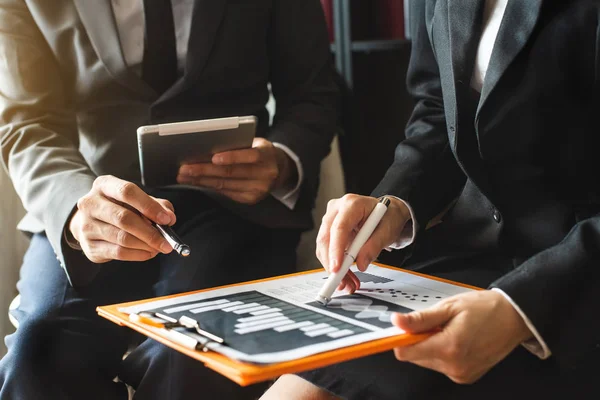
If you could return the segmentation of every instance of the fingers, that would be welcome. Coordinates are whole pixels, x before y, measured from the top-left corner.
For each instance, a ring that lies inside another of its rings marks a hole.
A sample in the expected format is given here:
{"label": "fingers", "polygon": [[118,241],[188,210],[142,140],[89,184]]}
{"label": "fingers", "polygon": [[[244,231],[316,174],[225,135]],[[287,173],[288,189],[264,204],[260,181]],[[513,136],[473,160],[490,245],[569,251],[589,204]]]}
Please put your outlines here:
{"label": "fingers", "polygon": [[158,198],[151,196],[151,198],[158,202],[164,208],[169,210],[173,213],[173,217],[171,223],[168,225],[173,225],[176,223],[176,219],[175,210],[173,205],[169,200]]}
{"label": "fingers", "polygon": [[94,188],[105,196],[126,204],[134,208],[147,218],[160,224],[167,225],[174,223],[175,216],[173,211],[165,207],[160,203],[151,197],[133,183],[111,176],[101,176],[96,179],[94,183]]}
{"label": "fingers", "polygon": [[339,200],[330,200],[327,205],[327,209],[325,214],[322,218],[321,224],[316,239],[316,256],[324,268],[329,272],[330,265],[329,260],[329,255],[330,231],[331,225],[337,215],[337,209],[336,202]]}
{"label": "fingers", "polygon": [[404,314],[400,313],[396,313],[392,315],[392,323],[407,332],[416,333],[426,332],[442,326],[455,316],[456,312],[450,302],[442,302],[430,308],[420,311],[416,311]]}
{"label": "fingers", "polygon": [[336,290],[342,291],[346,290],[350,294],[354,293],[356,290],[360,289],[360,281],[356,275],[350,269]]}
{"label": "fingers", "polygon": [[253,205],[264,199],[268,194],[268,192],[259,190],[245,191],[239,191],[227,190],[223,189],[218,192],[237,202],[244,204]]}
{"label": "fingers", "polygon": [[202,177],[213,177],[227,179],[251,179],[260,177],[264,174],[269,173],[268,169],[262,164],[243,164],[219,165],[208,163],[198,163],[196,164],[184,164],[179,168],[178,178],[191,180]]}
{"label": "fingers", "polygon": [[[166,254],[173,250],[168,243],[152,225],[142,217],[129,209],[113,202],[99,195],[87,195],[78,200],[78,210],[82,212],[85,216],[81,227],[82,231],[79,235],[88,240],[98,240],[100,235],[105,234],[109,236],[101,236],[103,240],[115,243],[119,243],[132,242],[129,235],[134,237],[143,242],[155,251],[159,251]],[[124,231],[124,233],[118,233],[120,239],[114,239],[115,234],[114,231],[109,232],[107,228],[97,227],[90,227],[99,221],[112,226],[119,231]],[[90,239],[84,233],[87,232],[94,232],[94,239]],[[80,243],[82,240],[76,236]]]}
{"label": "fingers", "polygon": [[249,192],[253,192],[268,193],[270,190],[269,182],[264,180],[254,180],[232,179],[219,178],[209,177],[181,178],[177,177],[180,184],[185,184],[199,186],[214,189],[218,191]]}
{"label": "fingers", "polygon": [[492,365],[472,365],[467,359],[467,355],[466,346],[446,331],[441,331],[420,342],[413,345],[400,347],[394,349],[394,355],[399,361],[410,362],[419,366],[437,371],[447,376],[456,383],[472,383],[482,376],[485,371],[489,369]]}
{"label": "fingers", "polygon": [[157,253],[142,250],[126,248],[115,244],[104,241],[92,241],[82,242],[82,248],[90,261],[97,263],[103,263],[114,260],[125,261],[146,261],[154,257]]}
{"label": "fingers", "polygon": [[112,225],[99,221],[95,223],[86,224],[83,228],[84,232],[83,233],[88,241],[105,241],[124,248],[135,250],[142,250],[155,255],[158,251],[131,234]]}
{"label": "fingers", "polygon": [[[461,350],[456,339],[452,337],[452,329],[444,328],[423,341],[413,345],[400,347],[394,350],[397,359],[403,361],[407,361],[445,373],[446,364],[441,360],[450,360],[455,358]],[[404,314],[398,313],[394,313],[391,319],[393,324],[406,331],[412,333],[418,333],[431,332],[432,330],[446,326],[458,313],[452,306],[452,302],[445,302],[428,309]]]}
{"label": "fingers", "polygon": [[256,148],[236,150],[226,152],[218,153],[213,156],[211,160],[213,164],[224,166],[224,165],[245,164],[255,164],[261,162],[261,153],[260,149]]}
{"label": "fingers", "polygon": [[344,258],[344,253],[350,244],[353,235],[353,231],[358,230],[376,204],[376,199],[369,197],[347,194],[341,198],[338,204],[338,211],[333,221],[329,230],[329,264],[331,273],[339,270]]}

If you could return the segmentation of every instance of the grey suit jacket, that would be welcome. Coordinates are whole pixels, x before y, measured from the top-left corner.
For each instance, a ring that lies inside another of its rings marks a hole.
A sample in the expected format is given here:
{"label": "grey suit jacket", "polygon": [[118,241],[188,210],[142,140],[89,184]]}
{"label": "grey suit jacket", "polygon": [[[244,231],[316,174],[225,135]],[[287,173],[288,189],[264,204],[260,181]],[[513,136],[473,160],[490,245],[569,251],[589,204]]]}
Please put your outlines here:
{"label": "grey suit jacket", "polygon": [[[195,0],[185,73],[166,93],[159,96],[125,65],[110,0],[0,0],[0,132],[2,160],[28,213],[19,228],[29,232],[45,231],[62,265],[66,267],[73,284],[85,284],[93,275],[64,259],[67,249],[62,240],[63,229],[79,198],[89,192],[96,176],[110,174],[137,183],[140,179],[135,129],[142,124],[252,114],[259,116],[258,135],[286,145],[300,157],[305,175],[300,197],[294,212],[270,197],[255,206],[243,206],[220,198],[226,206],[252,220],[268,226],[307,229],[312,225],[310,213],[317,188],[320,163],[327,153],[336,127],[337,90],[333,80],[328,41],[322,12],[318,0],[254,0]],[[269,127],[265,104],[269,96],[267,85],[270,81],[277,104],[277,113],[273,125]]]}

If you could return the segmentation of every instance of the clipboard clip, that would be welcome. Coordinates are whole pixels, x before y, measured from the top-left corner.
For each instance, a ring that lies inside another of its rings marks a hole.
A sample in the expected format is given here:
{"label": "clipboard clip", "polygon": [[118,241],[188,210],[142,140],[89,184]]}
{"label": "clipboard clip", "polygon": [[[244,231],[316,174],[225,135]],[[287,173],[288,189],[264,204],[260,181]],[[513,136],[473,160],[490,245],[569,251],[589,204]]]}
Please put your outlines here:
{"label": "clipboard clip", "polygon": [[[195,339],[194,350],[200,350],[204,352],[208,351],[207,345],[212,342],[214,342],[222,345],[225,344],[224,339],[201,328],[198,321],[192,318],[185,316],[183,316],[178,320],[162,313],[150,312],[144,312],[136,314],[130,314],[130,319],[134,319],[142,323],[156,327],[171,330],[178,328],[184,328],[194,330],[193,331],[207,340],[203,343]],[[159,322],[151,318],[157,318],[166,322]]]}

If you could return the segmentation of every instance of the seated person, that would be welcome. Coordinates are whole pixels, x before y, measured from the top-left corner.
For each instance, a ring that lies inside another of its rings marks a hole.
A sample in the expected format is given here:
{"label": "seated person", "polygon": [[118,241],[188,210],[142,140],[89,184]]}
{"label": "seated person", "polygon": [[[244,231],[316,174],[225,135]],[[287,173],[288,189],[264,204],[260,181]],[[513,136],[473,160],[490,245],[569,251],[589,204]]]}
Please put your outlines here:
{"label": "seated person", "polygon": [[[600,220],[599,149],[600,135],[598,77],[600,72],[598,40],[600,5],[597,1],[470,1],[429,0],[412,2],[412,52],[407,83],[417,102],[406,130],[406,138],[396,149],[394,162],[370,197],[349,194],[330,203],[317,239],[317,256],[327,270],[337,271],[353,233],[363,222],[382,195],[394,196],[391,206],[356,258],[358,269],[363,271],[387,247],[402,248],[406,268],[477,285],[489,289],[453,296],[424,311],[393,315],[393,323],[409,332],[438,331],[424,341],[384,353],[296,375],[285,375],[264,395],[263,399],[525,399],[600,398],[598,375],[600,360]],[[361,284],[350,272],[340,286],[354,292]]]}
{"label": "seated person", "polygon": [[[0,399],[127,399],[127,388],[116,377],[136,388],[136,398],[179,399],[201,392],[207,397],[254,398],[256,390],[242,389],[194,361],[148,339],[121,361],[135,334],[97,316],[96,306],[199,289],[295,271],[295,251],[302,232],[312,227],[311,211],[316,193],[321,160],[327,155],[337,122],[338,95],[322,8],[318,0],[194,1],[175,0],[117,1],[44,1],[0,0],[0,81],[0,137],[2,160],[26,209],[20,228],[32,234],[18,286],[22,302],[15,314],[20,323],[16,333],[6,338],[8,353],[0,362]],[[139,186],[140,175],[136,131],[140,125],[244,115],[258,116],[257,136],[251,149],[218,153],[207,163],[182,165],[176,178],[180,184],[197,186],[200,190],[185,188],[152,189]],[[193,251],[189,257],[179,257],[149,221],[172,226]],[[266,107],[269,82],[276,101],[276,113],[271,127]]]}

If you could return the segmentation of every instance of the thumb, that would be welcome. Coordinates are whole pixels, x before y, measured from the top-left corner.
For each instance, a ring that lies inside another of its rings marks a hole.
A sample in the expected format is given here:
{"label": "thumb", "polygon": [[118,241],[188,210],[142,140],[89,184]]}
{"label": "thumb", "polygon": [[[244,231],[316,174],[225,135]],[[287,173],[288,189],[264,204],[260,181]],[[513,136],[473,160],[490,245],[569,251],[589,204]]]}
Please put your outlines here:
{"label": "thumb", "polygon": [[272,147],[272,142],[271,142],[264,138],[260,137],[255,137],[253,140],[252,148],[261,147]]}
{"label": "thumb", "polygon": [[412,311],[414,312],[404,314],[400,313],[393,313],[391,320],[394,325],[410,333],[418,333],[430,331],[443,325],[453,317],[453,313],[450,307],[446,306],[436,306],[434,307],[420,311]]}

